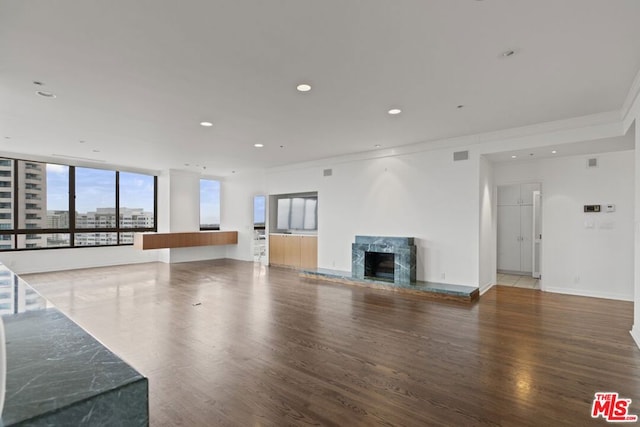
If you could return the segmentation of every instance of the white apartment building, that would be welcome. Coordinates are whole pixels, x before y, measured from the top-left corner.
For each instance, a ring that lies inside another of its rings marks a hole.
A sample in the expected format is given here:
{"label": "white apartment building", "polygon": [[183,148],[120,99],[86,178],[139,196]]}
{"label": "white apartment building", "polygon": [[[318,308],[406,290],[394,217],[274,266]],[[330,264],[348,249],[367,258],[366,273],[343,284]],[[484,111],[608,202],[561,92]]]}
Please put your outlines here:
{"label": "white apartment building", "polygon": [[[14,228],[14,208],[13,203],[14,179],[17,178],[19,190],[18,195],[18,228],[25,229],[41,229],[47,227],[46,204],[46,165],[41,163],[25,161],[19,161],[17,174],[14,170],[14,162],[9,159],[0,159],[0,229],[9,230]],[[18,235],[17,248],[33,248],[46,246],[46,238],[43,234],[35,234]],[[13,246],[12,236],[0,236],[0,249],[9,249]]]}

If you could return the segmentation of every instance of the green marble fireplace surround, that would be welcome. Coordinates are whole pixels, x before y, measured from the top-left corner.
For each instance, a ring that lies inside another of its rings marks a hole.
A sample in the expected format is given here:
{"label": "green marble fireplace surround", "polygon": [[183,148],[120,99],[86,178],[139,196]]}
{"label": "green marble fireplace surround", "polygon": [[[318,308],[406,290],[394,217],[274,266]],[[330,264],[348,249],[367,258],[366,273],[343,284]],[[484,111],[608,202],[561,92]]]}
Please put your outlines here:
{"label": "green marble fireplace surround", "polygon": [[379,280],[392,282],[397,285],[407,285],[416,281],[416,248],[413,237],[360,236],[356,236],[355,241],[352,245],[352,274],[354,278]]}

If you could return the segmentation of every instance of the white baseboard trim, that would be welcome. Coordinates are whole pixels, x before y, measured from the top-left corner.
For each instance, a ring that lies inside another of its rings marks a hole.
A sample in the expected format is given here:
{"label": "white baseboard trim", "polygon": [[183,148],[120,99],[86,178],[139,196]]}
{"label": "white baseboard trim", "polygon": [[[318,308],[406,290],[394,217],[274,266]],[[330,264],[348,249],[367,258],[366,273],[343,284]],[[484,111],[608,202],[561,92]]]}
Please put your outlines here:
{"label": "white baseboard trim", "polygon": [[603,292],[592,291],[567,288],[543,287],[542,290],[549,292],[564,294],[580,296],[618,300],[627,301],[633,301],[633,295],[625,295]]}
{"label": "white baseboard trim", "polygon": [[484,285],[480,287],[479,291],[480,295],[482,295],[494,286],[494,283],[490,282],[489,282]]}
{"label": "white baseboard trim", "polygon": [[640,331],[636,325],[635,324],[630,332],[630,333],[636,344],[640,349]]}

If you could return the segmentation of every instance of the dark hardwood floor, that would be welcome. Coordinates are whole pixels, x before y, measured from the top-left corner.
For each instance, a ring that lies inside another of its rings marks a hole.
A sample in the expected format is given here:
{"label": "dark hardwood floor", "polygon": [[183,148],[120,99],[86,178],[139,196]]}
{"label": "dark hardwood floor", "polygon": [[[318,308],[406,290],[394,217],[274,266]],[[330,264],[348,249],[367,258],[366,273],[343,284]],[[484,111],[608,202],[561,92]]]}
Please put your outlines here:
{"label": "dark hardwood floor", "polygon": [[509,287],[495,287],[471,305],[417,299],[413,296],[301,279],[295,271],[258,266],[247,262],[221,260],[170,265],[154,263],[22,276],[63,311],[150,379],[150,422],[154,426],[402,425],[406,426],[537,425],[606,425],[606,421],[589,416],[595,391],[613,391],[633,400],[629,413],[640,414],[640,352],[628,332],[632,326],[633,303],[563,295]]}

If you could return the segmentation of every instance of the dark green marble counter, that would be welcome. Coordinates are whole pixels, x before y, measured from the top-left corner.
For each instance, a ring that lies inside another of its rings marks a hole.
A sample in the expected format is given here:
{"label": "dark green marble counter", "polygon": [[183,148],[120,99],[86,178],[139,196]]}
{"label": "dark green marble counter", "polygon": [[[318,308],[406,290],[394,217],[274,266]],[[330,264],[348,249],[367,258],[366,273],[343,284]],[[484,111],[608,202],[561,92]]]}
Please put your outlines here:
{"label": "dark green marble counter", "polygon": [[23,425],[36,426],[144,426],[148,425],[148,380],[140,374],[53,306],[16,275],[0,263],[0,313],[4,322],[6,339],[7,369],[6,393],[2,421],[3,426]]}

